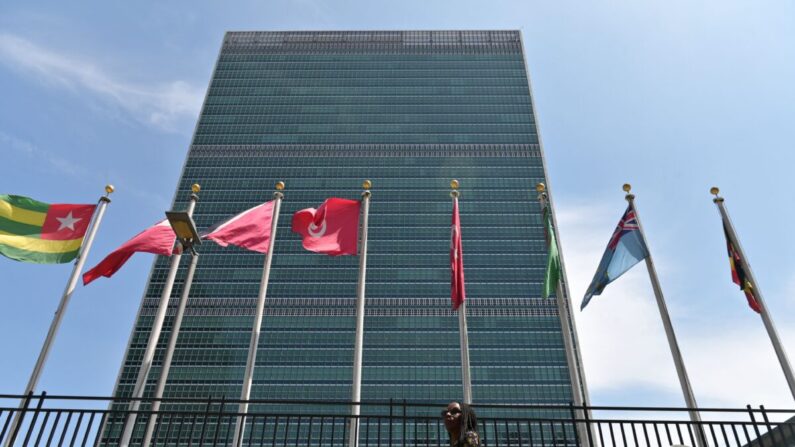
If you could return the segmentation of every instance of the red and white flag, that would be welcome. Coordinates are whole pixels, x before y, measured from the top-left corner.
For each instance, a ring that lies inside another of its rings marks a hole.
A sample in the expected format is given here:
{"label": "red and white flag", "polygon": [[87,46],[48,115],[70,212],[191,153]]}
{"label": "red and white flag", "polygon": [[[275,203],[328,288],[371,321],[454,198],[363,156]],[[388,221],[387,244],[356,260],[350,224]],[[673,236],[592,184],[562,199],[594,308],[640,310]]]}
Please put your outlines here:
{"label": "red and white flag", "polygon": [[337,198],[328,198],[318,209],[308,208],[297,212],[293,215],[292,224],[292,231],[299,234],[303,237],[303,246],[306,250],[333,256],[344,255],[357,255],[360,206],[361,201]]}
{"label": "red and white flag", "polygon": [[454,200],[451,233],[450,259],[451,267],[451,298],[453,310],[457,310],[464,302],[466,297],[465,288],[463,259],[461,233],[460,220],[458,208],[458,201]]}
{"label": "red and white flag", "polygon": [[261,253],[267,253],[270,243],[270,238],[275,201],[270,201],[245,211],[211,228],[202,238],[211,240],[223,247],[234,245],[242,248]]}
{"label": "red and white flag", "polygon": [[171,256],[175,244],[176,236],[172,228],[166,219],[140,233],[122,245],[103,259],[103,260],[90,270],[83,274],[83,282],[85,286],[101,276],[110,277],[121,268],[134,253],[139,252],[145,252],[167,256]]}

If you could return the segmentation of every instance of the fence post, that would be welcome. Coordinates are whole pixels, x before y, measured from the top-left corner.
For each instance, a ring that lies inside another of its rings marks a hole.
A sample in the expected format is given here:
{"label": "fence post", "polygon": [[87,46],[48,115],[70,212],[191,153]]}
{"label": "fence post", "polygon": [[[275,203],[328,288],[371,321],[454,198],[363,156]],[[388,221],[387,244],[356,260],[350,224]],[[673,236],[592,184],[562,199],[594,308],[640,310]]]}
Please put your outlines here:
{"label": "fence post", "polygon": [[[764,405],[760,405],[760,409],[762,414],[763,419],[766,425],[772,442],[775,446],[776,441],[776,437],[774,433],[774,430],[770,422]],[[782,442],[786,441],[785,440],[783,432],[778,434],[782,435],[781,436]]]}
{"label": "fence post", "polygon": [[591,426],[591,422],[589,416],[591,413],[588,408],[584,407],[583,409],[583,413],[585,421],[585,425],[588,442],[588,447],[595,447],[595,445]]}
{"label": "fence post", "polygon": [[[389,441],[389,447],[392,447],[392,441],[393,419],[393,398],[390,398],[389,405],[389,432],[388,437]],[[379,445],[380,443],[380,438],[379,440]]]}
{"label": "fence post", "polygon": [[[225,397],[223,394],[221,397],[218,413],[218,416],[216,424],[216,428],[213,442],[213,446],[216,447],[218,442],[218,439],[220,434],[222,423],[221,423],[223,416],[223,412],[225,405]],[[242,445],[242,438],[240,441]]]}
{"label": "fence post", "polygon": [[760,444],[761,442],[761,434],[758,427],[757,423],[755,419],[754,412],[754,411],[749,403],[746,408],[747,408],[752,424],[758,440],[760,440]]}
{"label": "fence post", "polygon": [[37,419],[43,405],[43,403],[46,397],[46,391],[43,391],[39,399],[39,401],[34,412],[33,417],[29,426],[23,445],[27,446],[34,428]]}
{"label": "fence post", "polygon": [[19,408],[20,416],[18,420],[16,425],[12,428],[12,432],[10,433],[9,442],[5,445],[9,446],[13,446],[19,431],[22,425],[25,415],[28,410],[33,394],[31,390],[26,396],[22,408]]}
{"label": "fence post", "polygon": [[402,404],[402,412],[403,416],[402,423],[402,430],[403,434],[402,441],[402,445],[405,446],[409,444],[407,444],[406,433],[406,399],[403,399]]}
{"label": "fence post", "polygon": [[[204,416],[202,423],[202,427],[199,440],[200,446],[204,446],[204,438],[206,430],[208,423],[209,416],[212,403],[212,395],[208,396],[207,404],[205,409]],[[193,432],[193,426],[191,430]]]}

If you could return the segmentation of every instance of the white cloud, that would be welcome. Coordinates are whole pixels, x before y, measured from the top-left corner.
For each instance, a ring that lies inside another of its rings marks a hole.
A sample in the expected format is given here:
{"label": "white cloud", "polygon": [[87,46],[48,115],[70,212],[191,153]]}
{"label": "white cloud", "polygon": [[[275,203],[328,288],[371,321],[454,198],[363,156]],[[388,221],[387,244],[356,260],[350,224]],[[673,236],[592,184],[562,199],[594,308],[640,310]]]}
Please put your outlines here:
{"label": "white cloud", "polygon": [[176,81],[151,86],[134,84],[116,78],[97,65],[72,54],[65,54],[45,48],[21,37],[9,34],[0,34],[0,62],[24,72],[34,73],[42,80],[50,84],[94,94],[108,103],[123,109],[138,121],[165,130],[174,131],[196,119],[203,96],[202,90],[183,81]]}
{"label": "white cloud", "polygon": [[[584,312],[575,311],[587,381],[594,403],[599,405],[601,396],[632,389],[635,401],[624,404],[649,405],[644,395],[663,393],[681,402],[681,391],[644,262],[640,263],[594,298]],[[681,320],[676,319],[670,297],[666,296],[676,334],[699,406],[743,408],[746,404],[762,404],[770,408],[791,408],[793,403],[779,364],[759,318],[746,312],[728,321],[712,322],[709,317]],[[578,309],[582,297],[591,280],[610,236],[622,210],[593,204],[584,206],[558,207],[559,230],[574,308]],[[785,344],[795,338],[795,332],[787,327],[781,334]],[[686,313],[691,310],[680,300],[676,300],[676,313]],[[655,263],[658,268],[674,261],[655,255]]]}
{"label": "white cloud", "polygon": [[61,173],[76,177],[83,177],[87,174],[84,169],[78,165],[72,162],[40,148],[36,145],[32,143],[0,130],[0,147],[9,148],[35,159],[40,162],[44,162],[51,168]]}

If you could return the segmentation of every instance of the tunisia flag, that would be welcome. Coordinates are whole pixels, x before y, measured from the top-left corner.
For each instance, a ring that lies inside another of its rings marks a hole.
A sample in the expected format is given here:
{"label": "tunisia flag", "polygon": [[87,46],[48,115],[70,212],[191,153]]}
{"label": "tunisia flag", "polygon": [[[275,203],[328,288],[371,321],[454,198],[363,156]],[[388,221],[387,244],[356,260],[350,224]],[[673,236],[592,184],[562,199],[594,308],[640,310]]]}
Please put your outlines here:
{"label": "tunisia flag", "polygon": [[122,245],[103,259],[102,261],[83,275],[83,282],[85,286],[101,276],[110,277],[122,267],[135,252],[145,252],[167,256],[171,256],[176,238],[172,228],[167,220],[163,220],[155,225],[143,231]]}
{"label": "tunisia flag", "polygon": [[292,224],[292,231],[299,234],[303,237],[303,246],[306,250],[331,256],[346,255],[356,255],[358,246],[358,235],[360,208],[360,201],[337,198],[328,198],[318,209],[308,208],[297,212],[293,215]]}
{"label": "tunisia flag", "polygon": [[260,253],[267,253],[270,243],[270,238],[275,202],[270,201],[245,211],[211,228],[202,238],[212,240],[224,248],[229,244]]}
{"label": "tunisia flag", "polygon": [[451,265],[451,298],[453,310],[457,310],[465,301],[465,285],[461,233],[460,220],[458,208],[458,201],[454,200],[453,209],[451,232],[450,261]]}

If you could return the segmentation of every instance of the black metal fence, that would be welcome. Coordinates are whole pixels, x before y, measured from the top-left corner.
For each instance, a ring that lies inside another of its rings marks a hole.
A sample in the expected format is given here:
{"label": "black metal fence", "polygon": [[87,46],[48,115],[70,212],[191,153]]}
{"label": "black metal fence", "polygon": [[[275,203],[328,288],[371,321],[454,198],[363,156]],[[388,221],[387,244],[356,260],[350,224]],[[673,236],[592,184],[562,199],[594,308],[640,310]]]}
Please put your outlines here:
{"label": "black metal fence", "polygon": [[[358,438],[360,447],[448,446],[448,437],[439,414],[445,403],[422,403],[399,401],[360,403],[361,415],[355,418],[350,415],[350,402],[251,400],[243,425],[238,410],[240,401],[217,398],[195,399],[163,399],[159,412],[150,411],[151,400],[144,399],[138,412],[128,411],[129,399],[43,395],[0,395],[0,441],[3,446],[120,446],[122,434],[136,414],[130,446],[143,446],[147,425],[152,424],[151,446],[229,446],[237,430],[243,446],[292,446],[347,447],[352,436]],[[478,430],[483,445],[489,447],[514,446],[597,446],[655,447],[680,445],[708,447],[716,446],[795,447],[795,410],[770,410],[763,407],[739,409],[699,409],[703,421],[692,423],[685,408],[576,407],[569,405],[495,405],[477,404]]]}

